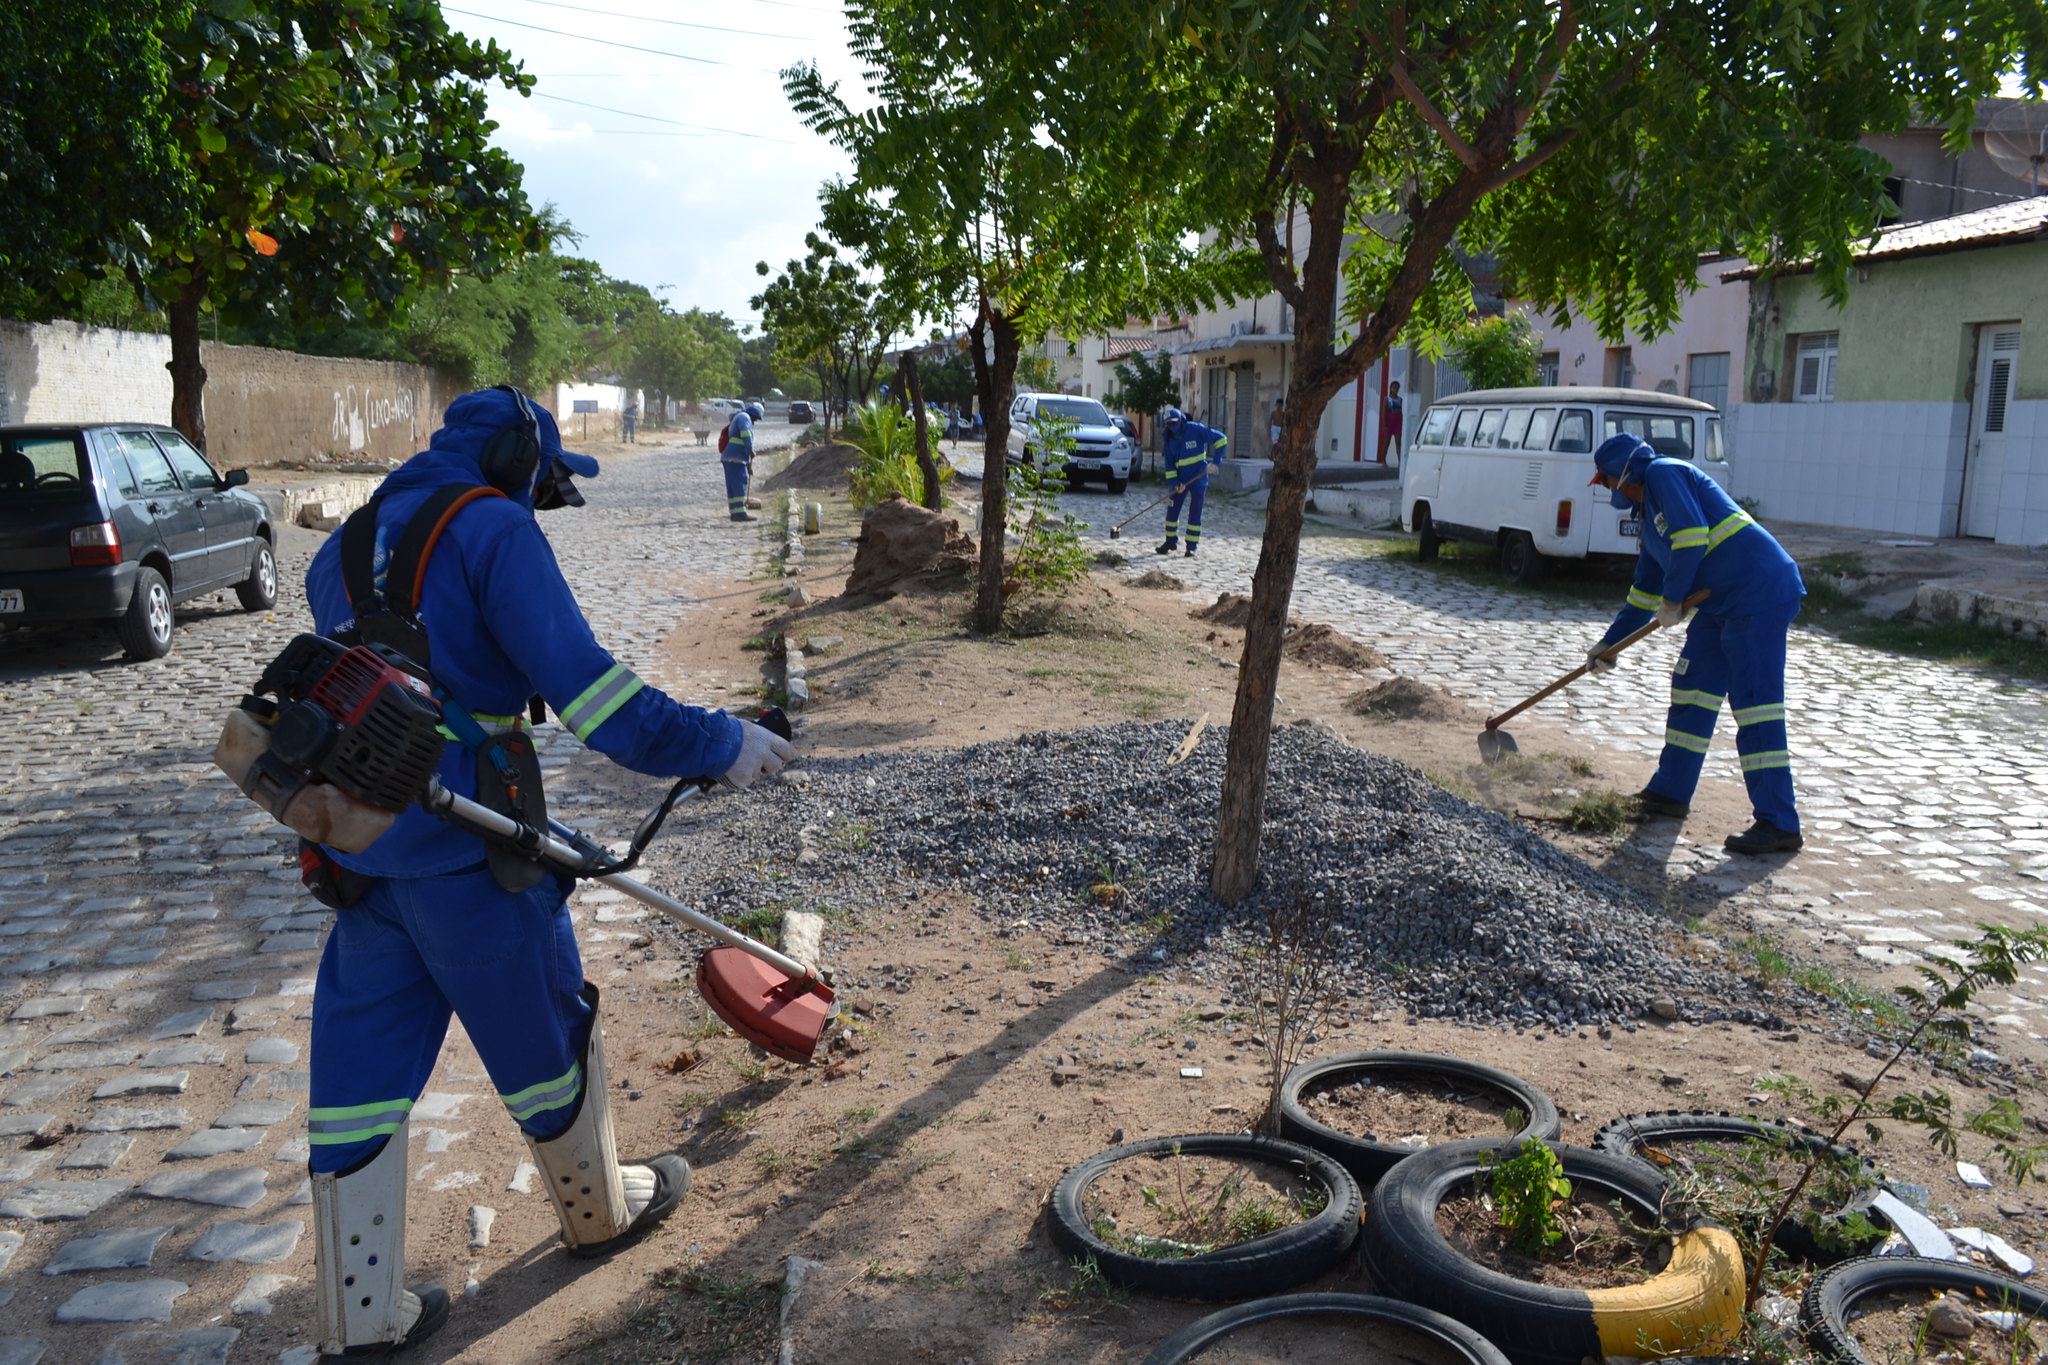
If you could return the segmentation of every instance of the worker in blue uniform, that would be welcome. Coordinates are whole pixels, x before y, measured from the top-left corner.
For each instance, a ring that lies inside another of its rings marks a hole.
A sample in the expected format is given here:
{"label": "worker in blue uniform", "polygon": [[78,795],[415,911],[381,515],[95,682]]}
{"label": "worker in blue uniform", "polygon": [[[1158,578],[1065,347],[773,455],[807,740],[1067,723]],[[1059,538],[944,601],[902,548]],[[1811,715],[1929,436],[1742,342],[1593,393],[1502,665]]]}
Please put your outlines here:
{"label": "worker in blue uniform", "polygon": [[1709,595],[1692,617],[1674,671],[1665,741],[1657,771],[1637,798],[1641,816],[1686,817],[1724,698],[1733,708],[1741,766],[1754,813],[1752,827],[1725,840],[1728,850],[1749,855],[1794,851],[1803,846],[1788,753],[1784,683],[1788,634],[1805,592],[1796,564],[1773,537],[1688,460],[1661,456],[1643,439],[1623,432],[1607,439],[1596,451],[1593,483],[1611,490],[1613,506],[1641,508],[1639,556],[1627,603],[1587,657],[1594,675],[1614,667],[1604,652],[1653,618],[1668,629],[1686,618],[1685,600],[1703,588]]}
{"label": "worker in blue uniform", "polygon": [[1200,542],[1202,514],[1211,463],[1220,461],[1228,440],[1222,432],[1191,421],[1178,408],[1168,407],[1163,414],[1163,467],[1171,492],[1166,523],[1166,537],[1155,553],[1171,555],[1180,543],[1180,528],[1184,504],[1186,511],[1184,531],[1187,557],[1195,555]]}
{"label": "worker in blue uniform", "polygon": [[747,510],[760,504],[749,496],[754,449],[754,426],[765,414],[760,404],[749,404],[734,413],[729,422],[720,455],[727,493],[730,520],[743,522],[756,520]]}
{"label": "worker in blue uniform", "polygon": [[[547,1183],[571,1255],[601,1256],[640,1236],[674,1208],[689,1186],[689,1166],[673,1154],[622,1166],[614,1148],[595,987],[586,984],[565,900],[572,881],[522,863],[527,889],[508,890],[488,862],[485,842],[412,806],[362,854],[327,853],[356,877],[360,899],[340,912],[320,963],[313,1006],[309,1133],[320,1313],[318,1349],[326,1355],[374,1356],[418,1342],[446,1319],[448,1296],[431,1282],[407,1287],[402,1279],[408,1114],[433,1070],[451,1012],[459,1018]],[[541,698],[583,743],[632,770],[659,777],[721,776],[742,788],[794,756],[790,745],[757,724],[672,700],[640,679],[596,642],[534,513],[583,503],[571,476],[596,476],[596,460],[563,450],[553,415],[511,388],[464,394],[451,404],[429,447],[383,481],[373,498],[374,572],[384,574],[415,511],[449,484],[486,488],[450,518],[420,573],[418,613],[436,686],[487,733],[518,730],[530,698]],[[316,554],[305,583],[317,630],[335,638],[369,637],[345,582],[342,535]],[[449,744],[437,776],[455,794],[476,797],[478,758],[463,744]]]}

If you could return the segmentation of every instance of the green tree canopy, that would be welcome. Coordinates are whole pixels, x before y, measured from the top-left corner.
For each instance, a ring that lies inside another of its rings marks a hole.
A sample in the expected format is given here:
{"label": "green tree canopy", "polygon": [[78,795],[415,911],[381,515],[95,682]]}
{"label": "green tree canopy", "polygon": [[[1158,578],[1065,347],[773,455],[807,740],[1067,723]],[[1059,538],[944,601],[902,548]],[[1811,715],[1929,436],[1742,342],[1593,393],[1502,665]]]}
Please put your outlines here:
{"label": "green tree canopy", "polygon": [[[762,313],[764,331],[775,338],[777,366],[786,371],[808,370],[815,375],[823,395],[836,396],[849,407],[865,399],[875,384],[889,339],[909,321],[898,304],[858,267],[841,256],[839,245],[814,232],[806,234],[806,257],[791,261],[750,303]],[[767,277],[771,269],[765,261],[756,264],[757,274]]]}
{"label": "green tree canopy", "polygon": [[1483,389],[1530,386],[1536,384],[1543,341],[1524,313],[1514,312],[1492,317],[1470,319],[1448,339],[1445,352],[1473,389]]}
{"label": "green tree canopy", "polygon": [[681,314],[663,309],[635,317],[627,333],[631,352],[623,371],[630,385],[687,403],[734,393],[739,385],[742,343],[731,321],[720,314],[691,309]]}
{"label": "green tree canopy", "polygon": [[1168,407],[1179,406],[1182,400],[1170,357],[1162,351],[1134,355],[1114,368],[1114,386],[1105,393],[1103,399],[1106,406],[1154,416]]}

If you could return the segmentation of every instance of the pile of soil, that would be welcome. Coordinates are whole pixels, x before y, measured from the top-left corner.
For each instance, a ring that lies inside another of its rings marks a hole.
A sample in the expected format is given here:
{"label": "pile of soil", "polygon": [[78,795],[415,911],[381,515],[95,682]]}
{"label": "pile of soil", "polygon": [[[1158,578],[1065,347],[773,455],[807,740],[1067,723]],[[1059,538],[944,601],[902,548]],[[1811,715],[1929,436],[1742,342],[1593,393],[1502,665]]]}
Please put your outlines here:
{"label": "pile of soil", "polygon": [[1454,1249],[1481,1266],[1532,1283],[1579,1289],[1607,1288],[1639,1283],[1651,1273],[1645,1257],[1652,1238],[1637,1227],[1621,1202],[1596,1195],[1566,1201],[1555,1211],[1566,1235],[1552,1247],[1533,1255],[1516,1248],[1494,1209],[1474,1195],[1448,1199],[1437,1209],[1436,1224]]}
{"label": "pile of soil", "polygon": [[1222,593],[1211,606],[1189,613],[1193,619],[1224,627],[1243,628],[1250,620],[1251,600],[1249,596],[1235,593]]}
{"label": "pile of soil", "polygon": [[798,455],[781,471],[761,481],[758,487],[766,492],[787,489],[820,489],[845,490],[850,484],[850,469],[860,457],[859,452],[850,446],[832,443],[810,449]]}
{"label": "pile of soil", "polygon": [[[1305,623],[1290,615],[1283,646],[1286,655],[1311,666],[1330,666],[1360,671],[1384,668],[1387,662],[1378,652],[1339,633],[1327,625]],[[1242,629],[1249,624],[1252,599],[1242,594],[1222,593],[1213,605],[1190,612],[1191,618],[1219,626]],[[1160,571],[1155,570],[1136,581],[1138,586],[1154,586],[1145,580]],[[1169,580],[1175,588],[1181,586],[1178,581]]]}
{"label": "pile of soil", "polygon": [[1182,590],[1186,587],[1182,580],[1160,569],[1154,568],[1148,570],[1132,581],[1132,586],[1145,589]]}
{"label": "pile of soil", "polygon": [[1331,1085],[1306,1091],[1301,1098],[1308,1115],[1326,1126],[1373,1141],[1399,1143],[1418,1135],[1426,1145],[1464,1138],[1496,1136],[1512,1132],[1505,1120],[1511,1103],[1491,1091],[1464,1087],[1438,1074],[1397,1072],[1374,1076],[1372,1080]]}
{"label": "pile of soil", "polygon": [[934,512],[894,495],[866,513],[852,571],[847,578],[844,591],[847,597],[882,595],[907,578],[962,573],[973,567],[977,551],[974,541],[961,532],[957,519]]}
{"label": "pile of soil", "polygon": [[1484,715],[1446,692],[1405,677],[1397,677],[1373,688],[1356,693],[1344,701],[1345,709],[1352,714],[1388,720],[1409,719],[1451,723],[1484,723]]}

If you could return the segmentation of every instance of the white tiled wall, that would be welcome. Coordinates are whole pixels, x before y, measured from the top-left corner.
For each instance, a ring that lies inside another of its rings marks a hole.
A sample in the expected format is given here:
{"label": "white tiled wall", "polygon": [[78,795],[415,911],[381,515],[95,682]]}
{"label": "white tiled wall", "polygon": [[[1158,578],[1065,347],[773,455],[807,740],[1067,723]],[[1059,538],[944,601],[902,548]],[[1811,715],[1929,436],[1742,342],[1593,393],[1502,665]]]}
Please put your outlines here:
{"label": "white tiled wall", "polygon": [[1998,543],[2032,546],[2048,543],[2048,400],[2012,401],[2007,406],[2006,453],[1997,536]]}
{"label": "white tiled wall", "polygon": [[[1734,495],[1756,499],[1763,519],[1842,526],[1920,537],[1954,535],[1968,412],[1966,403],[1747,403],[1731,409],[1729,439]],[[2031,503],[2048,513],[2048,497]],[[2048,437],[2048,419],[2040,419],[2043,435]]]}

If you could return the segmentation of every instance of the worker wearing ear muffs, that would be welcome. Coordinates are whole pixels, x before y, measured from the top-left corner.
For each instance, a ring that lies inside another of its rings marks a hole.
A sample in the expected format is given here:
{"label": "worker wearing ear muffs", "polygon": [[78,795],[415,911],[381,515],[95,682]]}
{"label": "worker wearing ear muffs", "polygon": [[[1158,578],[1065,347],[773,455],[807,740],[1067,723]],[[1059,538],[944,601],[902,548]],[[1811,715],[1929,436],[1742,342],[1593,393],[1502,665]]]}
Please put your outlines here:
{"label": "worker wearing ear muffs", "polygon": [[1723,701],[1732,704],[1742,771],[1755,814],[1752,827],[1723,841],[1729,851],[1756,855],[1796,851],[1803,846],[1788,753],[1785,686],[1788,634],[1805,592],[1797,565],[1774,538],[1690,460],[1663,456],[1638,436],[1619,432],[1596,449],[1593,483],[1609,489],[1616,509],[1640,508],[1640,546],[1634,580],[1623,609],[1588,655],[1588,670],[1596,675],[1614,667],[1605,650],[1652,619],[1669,628],[1688,620],[1684,601],[1702,588],[1710,594],[1693,614],[1673,676],[1665,741],[1658,768],[1636,800],[1641,817],[1686,818]]}
{"label": "worker wearing ear muffs", "polygon": [[[673,1211],[689,1187],[689,1166],[673,1154],[623,1165],[615,1152],[595,987],[585,981],[566,903],[571,881],[527,864],[529,885],[510,890],[483,841],[412,806],[362,854],[324,851],[352,877],[359,899],[341,911],[324,949],[314,997],[309,1121],[320,1313],[317,1346],[324,1355],[375,1356],[418,1343],[446,1320],[449,1296],[437,1285],[403,1283],[408,1114],[432,1072],[451,1013],[459,1016],[547,1184],[571,1256],[599,1257],[632,1242]],[[365,512],[374,528],[374,573],[383,576],[413,515],[453,484],[476,494],[454,511],[420,570],[416,627],[431,647],[430,671],[439,688],[492,735],[519,729],[530,698],[540,698],[580,740],[630,770],[665,778],[719,775],[744,788],[794,757],[790,744],[750,721],[674,701],[623,666],[595,640],[534,513],[584,502],[574,480],[598,475],[597,461],[563,449],[553,415],[514,388],[467,393],[453,402],[428,447],[383,481]],[[377,628],[397,619],[389,603],[352,601],[341,533],[320,548],[305,583],[317,630],[338,639],[378,641]],[[478,796],[478,762],[463,744],[450,744],[437,776],[456,795]]]}

